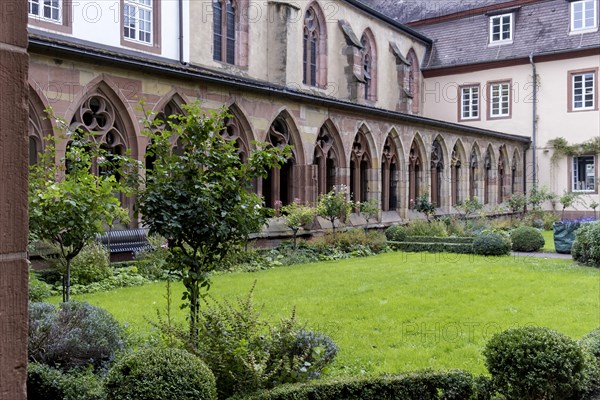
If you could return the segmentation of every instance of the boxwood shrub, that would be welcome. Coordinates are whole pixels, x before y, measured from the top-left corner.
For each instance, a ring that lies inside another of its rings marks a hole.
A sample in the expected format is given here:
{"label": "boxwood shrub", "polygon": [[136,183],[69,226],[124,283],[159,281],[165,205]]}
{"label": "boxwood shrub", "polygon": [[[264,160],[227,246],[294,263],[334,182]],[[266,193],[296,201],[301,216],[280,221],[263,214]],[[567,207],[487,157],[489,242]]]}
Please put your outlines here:
{"label": "boxwood shrub", "polygon": [[88,369],[80,370],[72,370],[68,372],[64,372],[60,370],[46,365],[33,362],[28,364],[27,375],[27,398],[30,400],[106,400],[106,395],[102,380],[99,376],[95,375],[92,370]]}
{"label": "boxwood shrub", "polygon": [[456,370],[442,372],[422,371],[410,374],[395,376],[388,376],[354,380],[346,379],[341,379],[329,381],[318,381],[311,383],[279,386],[271,390],[251,395],[234,397],[229,400],[340,400],[379,400],[383,399],[398,400],[469,400],[475,395],[474,388],[475,384],[473,376],[468,372]]}
{"label": "boxwood shrub", "polygon": [[595,267],[600,267],[600,221],[596,221],[582,224],[575,234],[575,240],[572,247],[571,252],[574,260],[583,264]]}
{"label": "boxwood shrub", "polygon": [[586,358],[582,349],[576,342],[561,333],[542,327],[526,327],[506,330],[497,334],[488,342],[484,351],[485,361],[487,368],[491,374],[495,388],[508,399],[523,400],[556,399],[568,399],[584,388],[587,382],[587,371]]}
{"label": "boxwood shrub", "polygon": [[175,349],[147,348],[126,356],[116,363],[109,372],[106,383],[106,389],[108,396],[108,400],[165,400],[169,399],[186,400],[216,400],[216,390],[215,379],[211,371],[201,359],[183,350]]}
{"label": "boxwood shrub", "polygon": [[480,255],[493,256],[506,255],[510,254],[512,246],[510,238],[506,233],[498,231],[484,231],[474,238],[473,245],[473,253]]}
{"label": "boxwood shrub", "polygon": [[392,241],[402,242],[403,241],[407,238],[407,234],[406,227],[405,227],[401,225],[392,225],[385,230],[385,235],[387,239],[387,240]]}
{"label": "boxwood shrub", "polygon": [[510,236],[512,243],[512,251],[533,252],[540,250],[545,244],[544,238],[541,232],[535,228],[527,226],[521,226],[510,231]]}
{"label": "boxwood shrub", "polygon": [[473,237],[442,237],[420,236],[409,236],[403,241],[414,243],[441,243],[464,244],[472,244],[474,239]]}

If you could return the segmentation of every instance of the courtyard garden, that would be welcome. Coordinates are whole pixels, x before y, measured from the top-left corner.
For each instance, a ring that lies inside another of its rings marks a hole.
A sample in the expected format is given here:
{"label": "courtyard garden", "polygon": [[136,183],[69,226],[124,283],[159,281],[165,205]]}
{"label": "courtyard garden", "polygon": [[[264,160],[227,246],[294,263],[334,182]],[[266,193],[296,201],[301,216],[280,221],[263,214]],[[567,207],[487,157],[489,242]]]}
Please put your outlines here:
{"label": "courtyard garden", "polygon": [[[283,399],[461,399],[592,399],[600,393],[600,222],[559,222],[572,228],[572,260],[526,254],[559,248],[543,228],[557,227],[558,213],[542,211],[544,202],[559,202],[565,210],[577,200],[571,193],[558,197],[541,188],[512,196],[504,209],[486,210],[476,197],[455,205],[456,213],[440,217],[426,192],[418,197],[413,210],[424,217],[380,229],[367,229],[378,219],[379,205],[373,200],[355,204],[344,185],[320,196],[316,204],[303,204],[299,199],[267,209],[252,189],[253,181],[286,163],[293,150],[289,147],[261,146],[244,160],[234,142],[223,133],[227,114],[205,115],[193,104],[186,115],[173,116],[167,121],[146,120],[151,143],[146,176],[136,176],[139,165],[126,155],[115,156],[85,140],[85,132],[75,132],[62,169],[55,166],[52,152],[32,168],[30,192],[31,247],[49,268],[30,274],[30,302],[28,392],[29,399],[61,400],[176,399]],[[136,195],[136,209],[152,234],[131,261],[113,264],[107,249],[96,241],[99,235],[130,218],[116,194]],[[271,217],[288,227],[291,241],[256,249],[250,239]],[[359,230],[346,227],[352,212],[367,222]],[[322,226],[307,240],[298,238],[299,232],[311,232],[317,216]],[[173,150],[172,136],[178,135],[180,150]]]}

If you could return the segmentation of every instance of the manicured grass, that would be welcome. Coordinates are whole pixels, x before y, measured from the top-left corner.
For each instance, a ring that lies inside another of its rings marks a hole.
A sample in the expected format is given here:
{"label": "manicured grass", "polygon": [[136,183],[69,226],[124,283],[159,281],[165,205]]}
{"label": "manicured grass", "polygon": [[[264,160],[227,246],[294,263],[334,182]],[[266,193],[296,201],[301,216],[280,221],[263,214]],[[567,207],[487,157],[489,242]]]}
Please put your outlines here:
{"label": "manicured grass", "polygon": [[553,235],[553,231],[551,230],[542,230],[542,234],[545,240],[545,244],[541,251],[546,252],[556,252],[554,242]]}
{"label": "manicured grass", "polygon": [[[272,320],[290,315],[295,304],[298,318],[310,328],[322,330],[334,338],[342,350],[331,372],[335,375],[387,372],[391,373],[429,367],[438,369],[461,368],[480,373],[485,371],[481,350],[493,333],[512,327],[530,325],[547,326],[577,339],[600,324],[600,273],[598,269],[576,266],[569,261],[527,257],[487,258],[469,255],[388,253],[372,257],[278,268],[257,273],[237,273],[215,276],[210,293],[217,298],[233,299],[245,295],[256,279],[255,304],[262,304],[262,315]],[[165,309],[165,283],[150,285],[76,297],[104,307],[135,330],[143,331],[149,328],[145,317],[156,319],[156,309]],[[177,308],[183,287],[178,283],[173,286],[174,308],[182,322],[184,313]]]}

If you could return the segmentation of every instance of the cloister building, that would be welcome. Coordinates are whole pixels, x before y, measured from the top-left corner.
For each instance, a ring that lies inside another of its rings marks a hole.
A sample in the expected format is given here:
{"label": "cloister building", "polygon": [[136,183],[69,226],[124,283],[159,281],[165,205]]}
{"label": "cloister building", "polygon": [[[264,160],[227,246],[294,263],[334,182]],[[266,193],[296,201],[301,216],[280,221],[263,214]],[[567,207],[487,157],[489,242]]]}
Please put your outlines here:
{"label": "cloister building", "polygon": [[[149,139],[142,134],[140,99],[144,99],[146,108],[163,115],[183,112],[181,105],[199,100],[205,109],[227,108],[231,114],[225,134],[238,141],[242,157],[252,149],[254,141],[293,145],[293,158],[256,185],[267,206],[299,200],[310,203],[335,186],[347,185],[354,201],[377,200],[382,208],[381,222],[386,224],[418,216],[412,209],[417,196],[427,193],[440,214],[452,214],[457,203],[476,196],[491,212],[513,193],[527,191],[532,139],[530,129],[497,129],[503,125],[469,123],[444,114],[445,104],[430,103],[432,79],[438,79],[427,67],[434,56],[444,60],[445,55],[437,53],[435,40],[356,0],[287,2],[281,1],[226,0],[200,1],[123,0],[102,2],[59,0],[29,0],[30,163],[44,147],[44,136],[55,132],[54,123],[45,117],[44,109],[50,106],[74,128],[85,129],[109,151],[120,154],[127,152],[144,163]],[[58,144],[57,163],[65,151],[67,141]],[[123,203],[132,210],[133,199],[122,198]],[[480,103],[470,101],[471,112]]]}

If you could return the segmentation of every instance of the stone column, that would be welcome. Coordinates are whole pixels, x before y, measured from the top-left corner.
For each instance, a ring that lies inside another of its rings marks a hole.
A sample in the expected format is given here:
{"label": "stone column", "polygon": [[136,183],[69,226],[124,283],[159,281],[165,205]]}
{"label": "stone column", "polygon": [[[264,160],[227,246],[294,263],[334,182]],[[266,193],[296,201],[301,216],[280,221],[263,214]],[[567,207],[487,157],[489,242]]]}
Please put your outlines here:
{"label": "stone column", "polygon": [[28,130],[28,94],[27,77],[28,73],[27,36],[27,1],[11,1],[0,3],[0,180],[0,400],[26,400],[27,339],[28,335],[27,312],[28,286],[28,273],[26,257],[27,228]]}

